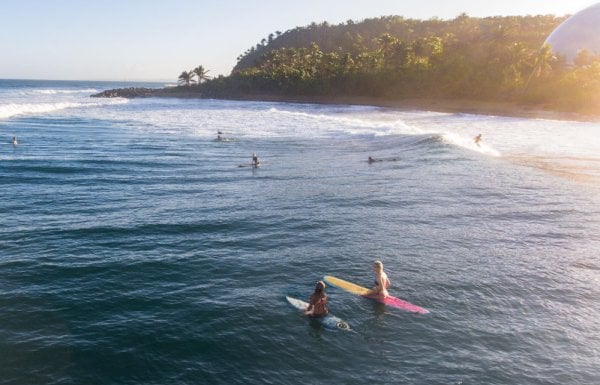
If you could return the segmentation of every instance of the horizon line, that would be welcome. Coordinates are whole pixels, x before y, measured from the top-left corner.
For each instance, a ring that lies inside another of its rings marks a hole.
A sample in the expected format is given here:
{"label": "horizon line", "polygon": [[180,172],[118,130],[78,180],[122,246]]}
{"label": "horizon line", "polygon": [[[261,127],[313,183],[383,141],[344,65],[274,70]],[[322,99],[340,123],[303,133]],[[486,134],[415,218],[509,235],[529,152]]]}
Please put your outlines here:
{"label": "horizon line", "polygon": [[135,83],[177,83],[177,80],[157,79],[70,79],[48,78],[29,78],[13,77],[0,77],[0,81],[6,80],[25,81],[54,81],[77,82],[112,82]]}

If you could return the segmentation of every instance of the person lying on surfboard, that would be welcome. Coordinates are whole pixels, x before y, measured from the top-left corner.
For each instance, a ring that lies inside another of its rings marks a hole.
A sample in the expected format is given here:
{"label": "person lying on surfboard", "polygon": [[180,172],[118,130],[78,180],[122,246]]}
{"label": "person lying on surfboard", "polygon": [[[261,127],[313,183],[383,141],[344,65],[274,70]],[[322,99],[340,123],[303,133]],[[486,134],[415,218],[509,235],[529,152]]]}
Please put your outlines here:
{"label": "person lying on surfboard", "polygon": [[390,281],[387,275],[383,270],[383,263],[380,261],[374,261],[373,265],[373,269],[376,277],[375,281],[375,285],[368,294],[368,296],[383,298],[389,297],[388,289],[390,286]]}
{"label": "person lying on surfboard", "polygon": [[309,301],[309,305],[304,314],[314,317],[324,317],[329,313],[326,305],[327,303],[327,295],[325,294],[325,290],[326,284],[322,281],[318,281],[316,284],[315,291],[311,296]]}

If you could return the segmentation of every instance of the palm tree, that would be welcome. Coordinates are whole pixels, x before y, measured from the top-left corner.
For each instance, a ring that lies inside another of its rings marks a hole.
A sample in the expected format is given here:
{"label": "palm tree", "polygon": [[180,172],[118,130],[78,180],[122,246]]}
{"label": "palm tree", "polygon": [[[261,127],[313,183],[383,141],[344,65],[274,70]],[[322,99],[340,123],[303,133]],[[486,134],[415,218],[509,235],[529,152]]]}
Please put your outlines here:
{"label": "palm tree", "polygon": [[388,53],[394,45],[398,43],[398,39],[397,39],[388,33],[384,33],[376,39],[379,45],[381,50],[384,54],[385,55],[389,54]]}
{"label": "palm tree", "polygon": [[384,33],[376,39],[376,40],[380,47],[379,52],[381,53],[384,65],[384,66],[388,66],[390,64],[393,54],[393,48],[399,45],[399,40],[388,33]]}
{"label": "palm tree", "polygon": [[524,89],[526,90],[532,78],[534,77],[538,78],[552,71],[552,63],[556,62],[556,57],[553,52],[551,47],[547,44],[544,44],[538,52],[534,58],[533,67],[529,77],[525,85]]}
{"label": "palm tree", "polygon": [[195,74],[191,71],[184,71],[179,75],[178,80],[179,84],[187,86],[190,86],[190,84],[196,82],[193,78],[193,74]]}
{"label": "palm tree", "polygon": [[211,78],[206,74],[211,71],[205,69],[202,65],[197,66],[199,67],[194,68],[191,72],[191,73],[196,75],[198,84]]}

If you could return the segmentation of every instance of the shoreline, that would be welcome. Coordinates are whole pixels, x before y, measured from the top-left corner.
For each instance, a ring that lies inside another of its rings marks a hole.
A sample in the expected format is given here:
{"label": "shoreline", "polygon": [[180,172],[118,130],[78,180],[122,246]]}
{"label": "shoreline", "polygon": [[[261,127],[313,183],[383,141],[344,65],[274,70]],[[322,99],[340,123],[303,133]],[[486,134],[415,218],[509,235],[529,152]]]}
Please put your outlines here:
{"label": "shoreline", "polygon": [[325,97],[313,96],[246,95],[235,97],[217,97],[209,99],[259,101],[317,104],[359,105],[398,109],[399,110],[413,110],[446,113],[470,114],[534,119],[591,122],[596,123],[600,122],[600,114],[587,114],[554,110],[542,105],[525,104],[513,102],[503,102],[477,101],[461,99],[450,100],[444,99],[392,99],[368,97],[344,96],[329,96]]}
{"label": "shoreline", "polygon": [[205,99],[293,103],[343,105],[359,105],[408,110],[430,111],[444,113],[457,113],[520,118],[587,122],[600,123],[600,113],[581,113],[555,110],[546,105],[538,104],[528,104],[513,102],[469,100],[465,99],[427,99],[423,98],[407,99],[397,99],[355,96],[307,96],[297,95],[293,96],[270,94],[253,94],[222,96],[212,96],[204,95],[195,90],[185,90],[174,88],[151,89],[147,88],[127,88],[123,89],[106,90],[91,97],[109,97],[141,98],[150,97],[190,99]]}

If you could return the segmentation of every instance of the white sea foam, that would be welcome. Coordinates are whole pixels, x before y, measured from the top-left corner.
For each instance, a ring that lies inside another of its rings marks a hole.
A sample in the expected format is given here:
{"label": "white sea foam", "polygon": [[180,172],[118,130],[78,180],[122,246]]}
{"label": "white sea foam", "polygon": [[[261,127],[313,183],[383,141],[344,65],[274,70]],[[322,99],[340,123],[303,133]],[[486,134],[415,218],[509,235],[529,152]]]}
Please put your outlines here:
{"label": "white sea foam", "polygon": [[79,94],[81,93],[86,94],[90,94],[100,92],[96,89],[90,88],[86,89],[79,89],[75,90],[69,89],[44,89],[34,90],[33,93],[49,95],[64,94]]}
{"label": "white sea foam", "polygon": [[2,105],[0,105],[0,119],[4,119],[19,115],[27,115],[48,113],[65,109],[72,108],[95,107],[110,104],[118,104],[127,103],[127,99],[112,99],[102,102],[92,102],[88,103],[76,102],[38,103],[13,103]]}
{"label": "white sea foam", "polygon": [[451,133],[447,132],[442,135],[443,140],[450,144],[487,155],[496,157],[500,157],[501,153],[487,144],[482,142],[476,143],[475,142],[473,137],[463,135],[456,133]]}
{"label": "white sea foam", "polygon": [[396,117],[386,120],[378,120],[372,119],[374,112],[369,112],[365,117],[357,114],[352,115],[332,114],[316,114],[294,111],[281,110],[276,108],[271,108],[268,113],[283,115],[303,119],[308,119],[314,122],[324,124],[329,131],[347,133],[351,135],[372,135],[377,136],[381,135],[404,134],[423,134],[423,131],[417,127],[406,124],[403,120]]}
{"label": "white sea foam", "polygon": [[[361,114],[346,115],[336,114],[315,114],[303,112],[282,110],[275,108],[270,108],[269,113],[284,115],[294,118],[308,119],[327,125],[330,132],[336,132],[351,135],[372,135],[376,136],[389,135],[418,135],[429,134],[440,135],[445,142],[452,145],[493,157],[500,157],[501,153],[486,142],[475,143],[472,136],[467,133],[455,131],[452,126],[446,126],[451,115],[416,111],[410,112],[398,111],[388,112],[372,111]],[[469,117],[471,126],[474,122],[478,122],[482,119],[474,115]],[[441,125],[431,124],[431,118],[441,118]]]}
{"label": "white sea foam", "polygon": [[[127,121],[130,128],[176,135],[188,135],[215,139],[217,131],[224,131],[228,137],[244,140],[254,138],[318,138],[351,139],[363,136],[379,137],[388,135],[413,136],[429,135],[437,137],[450,146],[490,157],[519,158],[529,155],[552,157],[560,157],[577,155],[596,156],[600,147],[600,137],[597,124],[538,120],[477,115],[440,113],[424,111],[403,111],[373,107],[306,105],[260,102],[241,102],[214,100],[132,99],[127,109],[77,108],[72,112],[94,118]],[[90,99],[78,95],[55,95],[59,99],[80,102]],[[56,108],[78,107],[82,104],[56,104]],[[478,146],[472,139],[481,132],[483,139]],[[35,106],[33,113],[45,108],[55,108]],[[26,113],[14,109],[8,114]],[[108,103],[119,99],[109,99],[102,102]],[[0,116],[8,116],[6,112],[0,111]]]}

